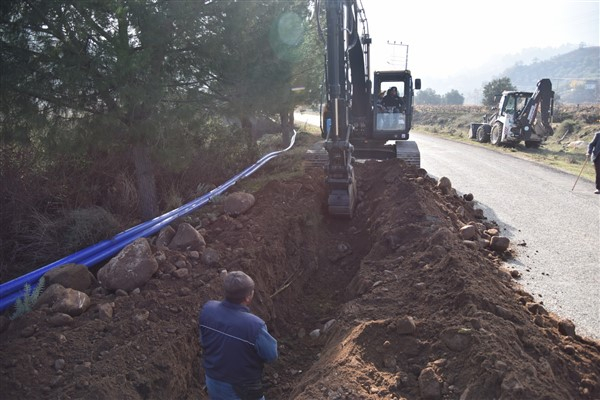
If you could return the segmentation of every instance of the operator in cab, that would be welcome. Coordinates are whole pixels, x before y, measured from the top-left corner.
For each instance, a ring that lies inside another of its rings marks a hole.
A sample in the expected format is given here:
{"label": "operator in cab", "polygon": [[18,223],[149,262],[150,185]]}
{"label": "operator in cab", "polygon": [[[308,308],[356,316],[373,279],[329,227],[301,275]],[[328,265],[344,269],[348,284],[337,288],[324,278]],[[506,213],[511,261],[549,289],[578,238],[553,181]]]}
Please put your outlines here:
{"label": "operator in cab", "polygon": [[398,95],[398,90],[395,86],[388,89],[387,93],[382,100],[382,105],[388,109],[392,109],[392,112],[401,112],[403,108],[403,104],[402,99]]}

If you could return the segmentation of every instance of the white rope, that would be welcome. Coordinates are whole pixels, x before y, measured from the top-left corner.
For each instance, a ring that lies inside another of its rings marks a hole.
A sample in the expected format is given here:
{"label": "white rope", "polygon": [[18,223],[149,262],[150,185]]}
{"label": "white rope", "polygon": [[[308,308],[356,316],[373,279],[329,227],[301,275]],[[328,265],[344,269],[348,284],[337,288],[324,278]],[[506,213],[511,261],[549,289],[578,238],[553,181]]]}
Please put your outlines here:
{"label": "white rope", "polygon": [[244,342],[252,346],[255,346],[255,344],[243,339],[226,333],[213,328],[209,327],[205,325],[199,325],[202,327],[206,328],[215,332],[220,333],[231,338]]}

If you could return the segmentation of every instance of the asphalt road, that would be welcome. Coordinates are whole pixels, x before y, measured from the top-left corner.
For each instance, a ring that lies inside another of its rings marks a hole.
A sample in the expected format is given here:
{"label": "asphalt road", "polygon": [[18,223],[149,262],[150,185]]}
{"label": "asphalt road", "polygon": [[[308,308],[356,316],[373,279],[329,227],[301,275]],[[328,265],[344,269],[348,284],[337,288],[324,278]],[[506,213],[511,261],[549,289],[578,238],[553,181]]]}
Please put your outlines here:
{"label": "asphalt road", "polygon": [[[526,291],[530,293],[550,311],[575,323],[578,334],[600,340],[600,196],[593,193],[595,189],[592,182],[580,179],[572,192],[573,186],[577,177],[531,162],[485,148],[452,141],[411,131],[411,139],[418,143],[421,155],[421,166],[432,176],[438,179],[443,176],[448,177],[459,194],[472,193],[479,208],[483,208],[486,218],[498,222],[502,234],[509,238],[517,256],[506,264],[522,273],[520,281]],[[318,125],[318,116],[296,115],[296,123],[305,122]]]}

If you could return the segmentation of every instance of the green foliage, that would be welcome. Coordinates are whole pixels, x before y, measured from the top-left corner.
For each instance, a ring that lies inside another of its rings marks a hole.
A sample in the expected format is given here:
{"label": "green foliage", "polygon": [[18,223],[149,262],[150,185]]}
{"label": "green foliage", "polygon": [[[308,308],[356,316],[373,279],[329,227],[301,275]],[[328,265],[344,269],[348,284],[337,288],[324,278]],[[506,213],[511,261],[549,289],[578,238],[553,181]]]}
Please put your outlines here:
{"label": "green foliage", "polygon": [[562,121],[555,130],[559,135],[562,135],[575,132],[579,129],[579,125],[576,121],[571,119],[567,119]]}
{"label": "green foliage", "polygon": [[[165,209],[193,196],[198,182],[220,183],[257,159],[258,149],[249,133],[229,121],[290,112],[297,103],[313,103],[319,96],[323,73],[322,46],[317,37],[313,3],[300,0],[217,1],[175,1],[141,2],[137,0],[101,1],[34,0],[25,2],[10,0],[1,2],[0,35],[0,121],[2,180],[0,191],[0,222],[4,229],[0,238],[7,245],[0,256],[0,277],[16,263],[33,268],[89,241],[105,235],[99,230],[85,233],[80,241],[75,231],[65,239],[57,230],[66,216],[63,210],[85,209],[97,204],[112,214],[120,213],[123,224],[138,222],[135,207],[152,198]],[[145,170],[131,150],[139,146],[149,151]],[[112,222],[105,230],[111,233]]]}
{"label": "green foliage", "polygon": [[443,104],[450,105],[463,105],[465,100],[464,96],[455,89],[454,89],[446,93],[443,97]]}
{"label": "green foliage", "polygon": [[112,214],[100,207],[91,207],[87,208],[71,210],[66,212],[62,218],[54,222],[56,225],[56,230],[60,235],[61,239],[60,242],[65,252],[73,252],[100,241],[110,238],[119,232],[119,224]]}
{"label": "green foliage", "polygon": [[44,288],[45,282],[45,278],[42,276],[33,290],[27,282],[24,286],[24,291],[23,298],[18,298],[14,304],[15,308],[15,312],[10,316],[10,319],[13,320],[25,314],[26,314],[32,310],[40,295]]}
{"label": "green foliage", "polygon": [[450,105],[460,105],[464,104],[464,96],[455,89],[452,90],[442,96],[436,93],[436,91],[430,88],[418,91],[415,97],[415,103],[419,105],[439,105],[443,104]]}
{"label": "green foliage", "polygon": [[297,104],[314,101],[318,96],[323,67],[312,19],[306,1],[282,1],[264,0],[241,2],[229,1],[220,3],[226,16],[223,20],[223,28],[213,44],[224,50],[213,55],[211,62],[213,71],[218,71],[221,79],[209,81],[209,90],[220,95],[223,102],[222,112],[228,115],[239,117],[253,116],[261,112],[269,114],[291,111]]}
{"label": "green foliage", "polygon": [[30,217],[22,222],[21,230],[17,232],[17,239],[22,252],[21,262],[32,267],[38,267],[43,264],[50,262],[103,240],[110,238],[120,231],[121,226],[113,215],[101,207],[90,207],[81,209],[68,210],[56,216],[52,216],[36,211],[32,213]]}
{"label": "green foliage", "polygon": [[215,186],[210,184],[202,183],[202,182],[198,184],[196,188],[196,194],[197,196],[201,196],[208,193],[215,188]]}
{"label": "green foliage", "polygon": [[214,204],[222,204],[224,201],[225,200],[225,196],[223,195],[215,195],[210,198],[210,202]]}
{"label": "green foliage", "polygon": [[418,91],[415,97],[415,104],[422,105],[437,105],[442,103],[442,99],[440,95],[436,93],[436,91],[430,88]]}
{"label": "green foliage", "polygon": [[483,97],[482,101],[483,105],[491,107],[498,106],[499,97],[503,91],[508,90],[517,90],[508,77],[504,77],[497,79],[493,80],[484,85],[483,90]]}

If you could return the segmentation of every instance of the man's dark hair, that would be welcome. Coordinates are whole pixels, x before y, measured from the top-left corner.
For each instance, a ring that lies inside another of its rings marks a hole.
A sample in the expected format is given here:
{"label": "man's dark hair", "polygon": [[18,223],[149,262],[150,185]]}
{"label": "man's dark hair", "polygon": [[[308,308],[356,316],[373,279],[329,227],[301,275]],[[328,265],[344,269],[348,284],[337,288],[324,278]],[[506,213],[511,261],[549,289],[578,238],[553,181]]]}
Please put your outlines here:
{"label": "man's dark hair", "polygon": [[251,277],[241,271],[232,271],[226,275],[223,282],[223,286],[226,300],[233,303],[240,304],[245,298],[251,294],[254,289],[255,284]]}

